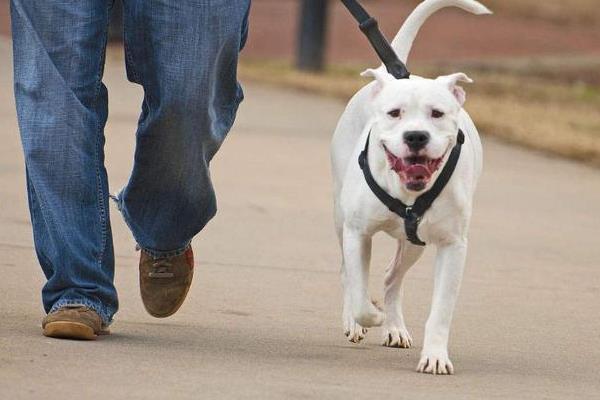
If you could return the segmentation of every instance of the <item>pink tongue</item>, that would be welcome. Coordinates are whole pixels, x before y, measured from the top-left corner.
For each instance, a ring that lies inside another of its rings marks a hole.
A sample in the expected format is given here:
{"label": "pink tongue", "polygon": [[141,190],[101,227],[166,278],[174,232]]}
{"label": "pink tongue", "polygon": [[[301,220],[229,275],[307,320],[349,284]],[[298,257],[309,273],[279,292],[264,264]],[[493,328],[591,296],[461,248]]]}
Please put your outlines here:
{"label": "pink tongue", "polygon": [[410,165],[405,171],[406,176],[410,178],[415,178],[420,176],[425,177],[429,177],[430,174],[429,171],[425,166],[421,165]]}

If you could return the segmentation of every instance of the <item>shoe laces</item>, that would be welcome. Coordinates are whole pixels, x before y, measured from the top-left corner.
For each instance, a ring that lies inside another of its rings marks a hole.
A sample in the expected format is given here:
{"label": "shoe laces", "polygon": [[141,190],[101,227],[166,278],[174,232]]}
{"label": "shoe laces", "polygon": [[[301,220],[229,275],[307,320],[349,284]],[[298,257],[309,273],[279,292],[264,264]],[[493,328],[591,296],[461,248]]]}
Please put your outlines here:
{"label": "shoe laces", "polygon": [[153,261],[152,267],[148,274],[149,278],[173,278],[174,274],[171,269],[173,264],[166,259],[158,259]]}

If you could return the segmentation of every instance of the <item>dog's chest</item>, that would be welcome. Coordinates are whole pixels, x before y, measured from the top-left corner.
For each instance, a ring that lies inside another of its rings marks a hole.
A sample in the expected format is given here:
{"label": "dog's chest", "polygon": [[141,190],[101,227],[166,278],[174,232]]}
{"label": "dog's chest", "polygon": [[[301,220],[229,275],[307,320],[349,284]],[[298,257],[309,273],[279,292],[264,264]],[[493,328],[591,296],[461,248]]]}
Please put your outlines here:
{"label": "dog's chest", "polygon": [[[388,220],[382,222],[377,229],[386,233],[390,236],[396,239],[401,240],[407,238],[404,220],[400,217],[395,214],[391,213]],[[424,233],[429,231],[428,227],[424,226],[423,221],[419,225],[418,230],[419,236]]]}
{"label": "dog's chest", "polygon": [[[419,238],[427,243],[436,243],[455,235],[453,232],[457,224],[458,213],[444,213],[443,210],[432,208],[425,214],[419,223],[417,233]],[[386,218],[380,219],[376,230],[384,232],[395,239],[402,240],[407,238],[405,227],[405,221],[395,213],[385,210]]]}

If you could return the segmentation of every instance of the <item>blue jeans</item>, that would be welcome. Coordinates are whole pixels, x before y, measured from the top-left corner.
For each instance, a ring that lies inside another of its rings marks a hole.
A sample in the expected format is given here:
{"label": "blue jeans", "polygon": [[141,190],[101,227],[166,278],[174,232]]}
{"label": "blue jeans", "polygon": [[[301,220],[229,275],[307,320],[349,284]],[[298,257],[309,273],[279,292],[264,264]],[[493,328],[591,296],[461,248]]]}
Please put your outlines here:
{"label": "blue jeans", "polygon": [[[104,127],[108,114],[108,93],[102,79],[111,0],[11,0],[11,11],[14,51],[14,76],[17,111],[25,157],[28,195],[36,252],[47,281],[41,293],[46,313],[69,304],[81,304],[96,310],[107,325],[119,307],[114,282],[114,256],[109,213],[109,187],[104,162]],[[134,167],[129,182],[117,197],[119,209],[139,246],[156,258],[180,254],[216,213],[216,201],[209,174],[209,164],[231,127],[243,95],[236,76],[238,55],[245,42],[250,0],[124,0],[124,20],[127,76],[129,80],[142,86],[145,93],[138,125]]]}

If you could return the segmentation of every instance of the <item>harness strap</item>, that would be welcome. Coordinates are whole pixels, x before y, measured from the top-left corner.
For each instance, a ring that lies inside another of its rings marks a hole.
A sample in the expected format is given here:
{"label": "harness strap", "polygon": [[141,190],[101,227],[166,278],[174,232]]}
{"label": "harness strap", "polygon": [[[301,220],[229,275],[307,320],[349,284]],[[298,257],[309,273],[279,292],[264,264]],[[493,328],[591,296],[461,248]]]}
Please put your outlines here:
{"label": "harness strap", "polygon": [[391,75],[398,79],[405,79],[409,78],[410,74],[403,62],[398,59],[397,55],[379,28],[377,20],[369,15],[365,9],[359,4],[357,0],[341,0],[346,7],[357,21],[360,29],[365,35]]}
{"label": "harness strap", "polygon": [[413,244],[421,246],[427,245],[418,236],[417,230],[424,214],[428,210],[447,184],[456,168],[464,141],[464,133],[460,129],[457,136],[457,143],[452,149],[444,166],[430,190],[419,196],[411,206],[408,206],[400,200],[393,197],[377,184],[371,172],[368,161],[368,153],[370,136],[371,132],[368,134],[364,149],[359,156],[359,165],[363,173],[366,182],[373,193],[388,209],[404,219],[405,231],[408,240]]}

